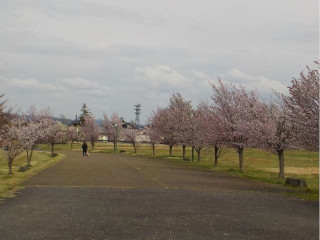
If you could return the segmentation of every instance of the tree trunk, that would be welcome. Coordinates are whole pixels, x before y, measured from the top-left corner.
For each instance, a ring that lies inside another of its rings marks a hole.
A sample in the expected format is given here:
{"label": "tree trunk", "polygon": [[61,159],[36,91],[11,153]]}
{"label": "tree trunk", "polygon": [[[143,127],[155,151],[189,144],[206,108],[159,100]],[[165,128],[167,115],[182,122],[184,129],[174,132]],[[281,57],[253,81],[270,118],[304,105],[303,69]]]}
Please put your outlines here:
{"label": "tree trunk", "polygon": [[91,141],[92,149],[93,151],[94,149],[94,143],[95,145],[94,141]]}
{"label": "tree trunk", "polygon": [[183,160],[186,161],[186,145],[181,146],[183,147]]}
{"label": "tree trunk", "polygon": [[54,155],[54,143],[51,143],[51,154],[53,158]]}
{"label": "tree trunk", "polygon": [[29,161],[29,150],[28,149],[26,150],[27,156],[27,165]]}
{"label": "tree trunk", "polygon": [[172,157],[173,147],[173,145],[169,145],[169,156]]}
{"label": "tree trunk", "polygon": [[279,161],[279,178],[284,178],[284,152],[283,150],[279,150],[278,152],[277,150]]}
{"label": "tree trunk", "polygon": [[238,147],[237,149],[239,157],[239,166],[241,172],[243,169],[243,152],[244,148],[242,147]]}
{"label": "tree trunk", "polygon": [[134,152],[135,154],[137,152],[136,147],[136,143],[135,142],[131,143],[133,144]]}
{"label": "tree trunk", "polygon": [[155,145],[156,144],[152,143],[152,155],[155,155]]}
{"label": "tree trunk", "polygon": [[12,165],[13,159],[9,157],[8,160],[9,174],[13,174],[12,169]]}
{"label": "tree trunk", "polygon": [[115,154],[117,151],[117,142],[115,141],[113,141],[114,149]]}
{"label": "tree trunk", "polygon": [[202,148],[200,147],[196,149],[197,153],[197,161],[200,162],[201,158],[201,152]]}
{"label": "tree trunk", "polygon": [[73,149],[73,141],[71,141],[71,149]]}
{"label": "tree trunk", "polygon": [[219,148],[218,145],[214,145],[214,162],[215,160],[214,165],[218,165],[219,152]]}
{"label": "tree trunk", "polygon": [[193,146],[192,145],[191,158],[192,163],[194,160],[194,151],[195,147]]}
{"label": "tree trunk", "polygon": [[33,152],[33,148],[31,148],[30,153],[27,160],[29,160],[27,162],[27,166],[31,167],[32,166],[31,163],[32,156]]}

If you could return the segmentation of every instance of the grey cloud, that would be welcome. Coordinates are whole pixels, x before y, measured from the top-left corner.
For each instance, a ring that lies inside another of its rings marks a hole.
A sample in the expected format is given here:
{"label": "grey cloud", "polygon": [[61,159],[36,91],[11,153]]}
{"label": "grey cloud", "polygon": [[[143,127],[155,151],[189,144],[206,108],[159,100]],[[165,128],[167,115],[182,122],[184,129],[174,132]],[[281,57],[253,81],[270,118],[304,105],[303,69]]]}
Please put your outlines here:
{"label": "grey cloud", "polygon": [[100,84],[94,81],[90,81],[86,79],[78,77],[74,78],[62,78],[57,80],[58,83],[66,87],[73,89],[97,89],[101,87]]}
{"label": "grey cloud", "polygon": [[[274,90],[284,94],[288,94],[288,89],[286,85],[278,81],[269,78],[265,76],[257,75],[252,75],[244,72],[239,69],[235,68],[231,68],[233,69],[230,69],[226,72],[219,75],[219,79],[220,77],[223,82],[228,82],[239,85],[243,86],[250,90],[257,90],[261,95],[265,97],[269,95],[270,96]],[[212,82],[216,82],[217,78],[216,79],[209,81]]]}
{"label": "grey cloud", "polygon": [[[127,119],[133,119],[133,104],[140,102],[143,107],[143,119],[158,105],[165,105],[171,93],[178,91],[196,104],[203,98],[209,98],[211,93],[209,81],[215,81],[217,76],[221,76],[225,81],[239,83],[251,88],[265,89],[266,94],[273,88],[282,88],[307,65],[318,59],[318,11],[318,2],[314,0],[303,1],[299,0],[265,1],[244,0],[216,1],[184,1],[184,2],[168,0],[158,1],[107,1],[102,0],[38,1],[2,0],[0,12],[0,74],[7,82],[1,81],[1,86],[12,103],[20,105],[24,108],[34,103],[41,105],[50,105],[54,114],[63,113],[71,118],[78,113],[83,102],[87,102],[93,113],[99,117],[102,113],[116,111]],[[33,88],[37,88],[38,94],[34,94]]]}
{"label": "grey cloud", "polygon": [[139,82],[142,84],[145,84],[155,89],[164,89],[173,87],[178,88],[176,87],[183,88],[187,88],[192,86],[192,80],[179,73],[179,72],[165,65],[155,65],[157,66],[147,67],[140,67],[136,68],[136,76],[134,77],[134,81]]}
{"label": "grey cloud", "polygon": [[[30,9],[39,13],[55,18],[59,16],[66,17],[72,17],[77,18],[81,17],[104,18],[114,21],[118,23],[125,22],[150,25],[160,24],[164,22],[165,18],[160,15],[155,13],[151,13],[140,7],[134,8],[125,4],[122,5],[116,2],[114,3],[106,3],[106,1],[80,0],[63,1],[51,0],[44,1],[34,1],[20,2],[20,7],[23,7],[25,9]],[[10,9],[15,9],[15,4],[12,4],[13,1],[6,1],[6,7]]]}
{"label": "grey cloud", "polygon": [[5,79],[4,77],[0,77],[0,82],[5,85],[9,87],[21,89],[26,90],[36,91],[53,92],[61,91],[65,90],[62,86],[54,84],[44,83],[41,82],[35,79],[16,79],[18,78]]}

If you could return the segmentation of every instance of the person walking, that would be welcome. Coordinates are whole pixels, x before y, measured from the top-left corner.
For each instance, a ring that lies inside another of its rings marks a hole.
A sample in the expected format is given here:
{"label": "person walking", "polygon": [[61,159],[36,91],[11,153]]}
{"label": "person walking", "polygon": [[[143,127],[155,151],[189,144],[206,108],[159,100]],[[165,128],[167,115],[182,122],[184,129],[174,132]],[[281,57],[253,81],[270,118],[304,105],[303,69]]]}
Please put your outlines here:
{"label": "person walking", "polygon": [[87,151],[88,147],[86,142],[84,141],[82,145],[83,155],[83,156],[87,156]]}

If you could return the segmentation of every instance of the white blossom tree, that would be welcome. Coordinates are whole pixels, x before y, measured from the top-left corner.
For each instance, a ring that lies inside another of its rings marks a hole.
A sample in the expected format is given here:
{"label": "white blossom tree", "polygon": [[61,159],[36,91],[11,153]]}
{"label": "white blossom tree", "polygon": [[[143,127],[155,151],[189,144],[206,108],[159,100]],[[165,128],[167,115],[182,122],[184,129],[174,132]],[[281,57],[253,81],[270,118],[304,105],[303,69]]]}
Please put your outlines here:
{"label": "white blossom tree", "polygon": [[284,151],[291,148],[295,147],[294,134],[294,129],[292,123],[288,117],[288,113],[289,109],[285,105],[281,97],[278,97],[277,100],[271,102],[268,109],[268,113],[265,118],[260,120],[262,120],[260,127],[260,136],[264,139],[259,146],[266,149],[274,153],[278,156],[279,162],[279,178],[284,178]]}
{"label": "white blossom tree", "polygon": [[258,146],[261,142],[263,138],[258,130],[262,119],[266,113],[267,106],[260,102],[258,95],[255,91],[248,91],[243,87],[237,87],[232,84],[225,84],[219,79],[218,84],[212,84],[213,94],[211,98],[213,99],[212,106],[218,118],[219,123],[222,128],[221,130],[225,133],[224,143],[235,148],[239,157],[239,168],[241,172],[243,169],[243,152],[246,147]]}
{"label": "white blossom tree", "polygon": [[137,129],[124,129],[124,132],[125,140],[129,142],[133,145],[134,153],[138,153],[137,152],[139,141],[137,139],[137,138],[139,135],[139,130]]}
{"label": "white blossom tree", "polygon": [[39,142],[39,140],[43,137],[42,135],[42,131],[41,124],[36,122],[25,122],[21,129],[21,140],[23,145],[23,149],[26,150],[27,156],[27,166],[32,167],[31,162],[34,148],[36,147]]}
{"label": "white blossom tree", "polygon": [[104,124],[108,138],[108,141],[112,141],[114,146],[114,152],[117,152],[117,144],[119,140],[122,135],[122,123],[120,118],[117,113],[113,113],[110,119],[108,117],[105,113],[104,116]]}
{"label": "white blossom tree", "polygon": [[49,119],[44,119],[43,123],[44,129],[44,134],[46,143],[47,141],[51,146],[51,153],[53,157],[54,155],[54,146],[56,143],[60,143],[65,136],[66,133],[63,131],[63,127],[61,122],[55,121],[53,119],[47,118]]}
{"label": "white blossom tree", "polygon": [[171,129],[176,133],[176,142],[182,145],[183,152],[182,150],[182,156],[183,160],[186,160],[186,148],[189,143],[191,138],[193,137],[191,133],[191,120],[193,112],[191,101],[186,100],[178,93],[171,95],[169,102],[168,111],[169,111],[170,117],[171,122],[166,124],[169,124]]}
{"label": "white blossom tree", "polygon": [[95,119],[92,115],[88,115],[90,116],[84,116],[84,122],[82,126],[82,130],[84,135],[84,138],[91,143],[92,149],[94,149],[95,144],[98,139],[99,139],[100,133],[100,128]]}
{"label": "white blossom tree", "polygon": [[0,135],[2,146],[7,156],[9,172],[9,174],[13,174],[12,169],[12,165],[14,160],[23,150],[23,142],[21,136],[21,130],[24,124],[24,123],[23,119],[19,117],[16,117],[12,119],[6,124],[5,124],[1,130],[1,134]]}
{"label": "white blossom tree", "polygon": [[157,108],[157,110],[153,113],[151,121],[152,126],[153,126],[160,135],[162,139],[165,144],[169,145],[169,156],[172,156],[173,150],[173,146],[179,143],[179,136],[175,126],[174,115],[172,115],[170,109],[168,108]]}
{"label": "white blossom tree", "polygon": [[[295,131],[295,139],[298,144],[302,147],[314,151],[319,151],[319,85],[320,77],[318,69],[312,69],[307,66],[307,73],[301,72],[299,78],[293,78],[292,85],[288,87],[290,95],[288,96],[283,96],[283,100],[285,101],[286,105],[289,110],[288,115],[294,127]],[[318,62],[315,63],[319,66]]]}
{"label": "white blossom tree", "polygon": [[[151,145],[152,151],[152,155],[155,155],[155,146],[161,142],[161,136],[160,134],[154,126],[150,123],[150,125],[149,123],[145,129],[145,132],[148,138]],[[150,122],[152,122],[151,118],[149,121]]]}
{"label": "white blossom tree", "polygon": [[46,136],[45,135],[46,121],[50,121],[51,117],[48,109],[44,109],[40,111],[39,112],[33,104],[29,109],[26,114],[23,115],[24,121],[25,122],[21,130],[22,138],[24,149],[27,153],[27,166],[32,166],[31,163],[33,152],[33,151],[37,146],[40,143],[45,141]]}

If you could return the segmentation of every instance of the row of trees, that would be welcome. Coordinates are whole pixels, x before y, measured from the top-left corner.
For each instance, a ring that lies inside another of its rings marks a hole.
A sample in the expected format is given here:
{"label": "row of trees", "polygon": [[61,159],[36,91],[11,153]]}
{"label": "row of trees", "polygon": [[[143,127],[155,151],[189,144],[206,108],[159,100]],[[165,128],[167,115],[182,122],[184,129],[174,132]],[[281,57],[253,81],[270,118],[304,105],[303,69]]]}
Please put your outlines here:
{"label": "row of trees", "polygon": [[69,139],[72,145],[73,141],[85,140],[90,142],[93,149],[100,136],[101,132],[105,130],[108,140],[114,144],[114,151],[117,152],[117,144],[120,139],[128,142],[132,143],[135,153],[137,152],[138,143],[137,141],[137,137],[139,134],[139,130],[130,128],[126,129],[123,128],[123,123],[118,114],[114,113],[109,117],[104,113],[104,120],[102,126],[98,125],[96,120],[85,104],[81,109],[80,121],[81,125],[77,128],[78,127],[69,127],[68,131]]}
{"label": "row of trees", "polygon": [[232,147],[238,152],[240,170],[243,171],[243,159],[244,149],[248,147],[259,147],[273,152],[279,156],[279,177],[284,178],[284,151],[291,148],[304,148],[318,152],[319,146],[319,70],[307,68],[307,73],[301,72],[300,77],[292,80],[292,85],[288,87],[290,95],[285,96],[276,92],[274,98],[268,101],[262,101],[257,92],[248,90],[243,87],[224,83],[219,78],[218,83],[211,83],[212,91],[211,102],[202,102],[195,110],[192,106],[191,102],[186,100],[178,93],[172,95],[168,107],[159,108],[155,111],[150,119],[150,124],[147,131],[154,149],[156,143],[164,142],[169,145],[169,153],[171,157],[173,145],[181,145],[183,149],[183,159],[185,159],[186,146],[190,146],[192,150],[191,160],[194,161],[194,152],[196,150],[198,161],[200,161],[202,148],[212,146],[214,149],[214,165],[218,164],[219,153],[222,146]]}
{"label": "row of trees", "polygon": [[[81,110],[82,112],[80,119],[80,126],[67,126],[58,121],[54,120],[48,109],[38,111],[34,105],[25,113],[20,114],[12,112],[12,109],[6,109],[6,101],[2,100],[0,103],[0,145],[5,151],[8,160],[9,174],[12,174],[12,165],[14,160],[22,151],[26,151],[26,166],[31,167],[32,156],[35,148],[41,143],[45,143],[51,145],[51,153],[54,157],[54,148],[55,144],[60,143],[71,142],[71,147],[75,141],[85,141],[90,142],[93,150],[101,134],[101,128],[94,117],[89,111],[85,105]],[[113,142],[115,147],[115,151],[117,151],[117,143],[120,138],[132,143],[136,153],[137,150],[137,144],[136,137],[138,134],[138,130],[134,129],[122,129],[122,122],[117,114],[112,114],[110,121],[106,115],[105,116],[104,127],[108,136],[109,141]],[[4,98],[4,95],[0,95],[0,100]]]}
{"label": "row of trees", "polygon": [[123,140],[132,144],[135,153],[137,152],[139,141],[138,136],[140,135],[140,131],[138,129],[132,128],[123,128],[122,123],[123,125],[123,123],[117,113],[113,113],[110,118],[105,114],[104,115],[104,125],[108,139],[108,140],[112,142],[114,146],[114,151],[117,152],[117,143],[121,140]]}
{"label": "row of trees", "polygon": [[[174,145],[181,145],[183,150],[182,157],[186,159],[186,147],[191,146],[191,158],[193,162],[195,153],[199,162],[201,158],[201,152],[203,148],[212,146],[214,150],[214,164],[218,165],[220,151],[223,146],[233,147],[237,151],[239,158],[239,169],[243,171],[243,154],[246,147],[259,147],[273,152],[279,156],[279,177],[284,178],[284,151],[293,148],[304,148],[314,151],[318,151],[319,135],[319,73],[317,69],[307,68],[307,73],[301,72],[299,78],[292,80],[292,85],[288,87],[290,95],[286,96],[275,92],[274,98],[263,102],[256,91],[249,91],[243,87],[238,87],[232,84],[225,84],[219,79],[217,84],[211,84],[213,90],[210,102],[202,102],[195,110],[192,106],[191,102],[186,100],[178,93],[171,96],[168,107],[158,108],[151,117],[148,125],[144,130],[152,146],[153,155],[155,152],[156,143],[166,143],[169,147],[169,155],[171,156]],[[117,143],[121,139],[131,142],[136,153],[137,149],[137,136],[141,133],[136,129],[123,129],[121,120],[115,112],[109,117],[104,114],[104,125],[109,141],[113,142],[115,153],[117,149]],[[84,130],[87,136],[92,134],[91,142],[93,148],[96,137],[93,137],[95,121],[83,121],[88,123]]]}
{"label": "row of trees", "polygon": [[[274,99],[263,102],[256,91],[249,91],[243,87],[224,83],[219,79],[217,84],[212,84],[212,94],[210,102],[203,102],[195,108],[178,93],[172,95],[167,107],[157,109],[152,115],[148,124],[144,130],[152,146],[154,155],[156,143],[164,143],[168,145],[171,157],[174,145],[181,145],[183,150],[183,159],[186,159],[186,147],[191,146],[191,158],[193,162],[195,153],[199,162],[201,158],[201,152],[203,148],[212,146],[214,150],[214,164],[218,166],[220,150],[224,146],[232,147],[237,151],[239,158],[239,169],[243,171],[243,155],[246,147],[259,147],[273,152],[279,156],[279,177],[284,177],[284,151],[291,148],[304,148],[318,152],[319,134],[319,70],[307,68],[307,73],[301,72],[300,77],[292,80],[292,85],[288,87],[290,95],[286,96],[276,93]],[[32,152],[40,142],[51,144],[52,156],[54,152],[54,143],[70,141],[72,147],[73,141],[90,141],[93,150],[95,143],[99,138],[101,130],[94,117],[84,104],[82,111],[80,128],[75,126],[68,127],[53,119],[48,110],[38,111],[33,105],[26,114],[13,113],[11,109],[6,109],[6,102],[0,94],[0,144],[7,154],[8,158],[9,173],[12,173],[12,162],[18,154],[25,150],[27,154],[27,165],[31,166]],[[117,152],[117,143],[121,139],[132,143],[135,153],[137,149],[137,138],[140,133],[138,129],[123,129],[121,120],[115,112],[109,117],[104,113],[104,127],[109,141],[113,142],[115,152]]]}
{"label": "row of trees", "polygon": [[[45,143],[51,145],[51,153],[54,157],[54,148],[55,144],[60,143],[71,142],[71,144],[75,141],[89,141],[93,147],[100,134],[100,129],[93,116],[88,114],[89,115],[84,116],[81,132],[75,127],[69,127],[54,119],[51,115],[48,109],[38,111],[34,105],[25,113],[19,114],[5,108],[6,101],[2,100],[0,104],[0,145],[4,150],[7,156],[8,162],[9,174],[12,174],[12,165],[14,160],[22,151],[26,151],[26,166],[31,167],[32,156],[35,148],[41,143]],[[0,95],[0,99],[4,97],[4,95]]]}
{"label": "row of trees", "polygon": [[12,165],[14,160],[21,152],[25,150],[27,154],[27,166],[31,168],[31,163],[33,151],[39,143],[46,143],[51,144],[52,154],[53,156],[53,147],[55,143],[63,141],[65,134],[65,129],[61,123],[53,120],[48,110],[37,111],[37,110],[33,105],[27,113],[22,114],[12,113],[1,111],[0,114],[6,122],[0,126],[0,143],[7,155],[8,161],[9,173],[12,174]]}

